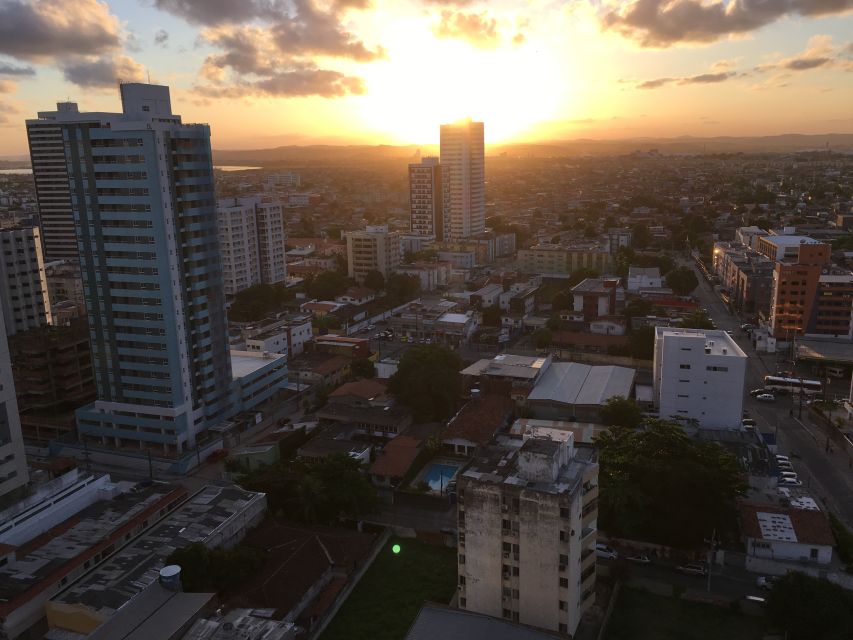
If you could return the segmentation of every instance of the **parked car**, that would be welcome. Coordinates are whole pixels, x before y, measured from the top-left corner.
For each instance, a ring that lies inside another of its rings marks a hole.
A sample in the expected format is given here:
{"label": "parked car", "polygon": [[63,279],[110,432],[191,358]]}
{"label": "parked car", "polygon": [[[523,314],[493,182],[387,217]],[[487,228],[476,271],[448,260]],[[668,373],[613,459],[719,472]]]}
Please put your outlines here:
{"label": "parked car", "polygon": [[742,426],[747,427],[745,426],[750,426],[754,427],[758,425],[757,424],[755,420],[751,418],[744,418],[742,421]]}
{"label": "parked car", "polygon": [[634,554],[626,557],[627,560],[635,563],[642,564],[648,564],[651,562],[648,556],[644,554]]}
{"label": "parked car", "polygon": [[778,461],[790,462],[790,458],[787,456],[780,454],[775,454],[775,459]]}
{"label": "parked car", "polygon": [[786,472],[793,472],[793,467],[791,463],[782,461],[777,461],[777,465],[780,470]]}
{"label": "parked car", "polygon": [[799,479],[797,473],[793,471],[783,470],[780,473],[780,478],[785,479],[790,479],[797,480]]}
{"label": "parked car", "polygon": [[781,478],[778,483],[781,486],[802,486],[803,482],[798,479],[788,478]]}
{"label": "parked car", "polygon": [[690,564],[681,565],[677,567],[677,571],[690,575],[694,575],[703,576],[707,575],[707,569],[704,564],[694,563],[688,563]]}
{"label": "parked car", "polygon": [[749,395],[753,397],[755,397],[761,394],[768,393],[768,391],[764,388],[758,388],[749,391]]}
{"label": "parked car", "polygon": [[776,398],[773,394],[767,393],[763,393],[756,396],[756,400],[767,402],[774,402]]}
{"label": "parked car", "polygon": [[599,558],[614,560],[618,559],[618,554],[615,550],[608,546],[602,543],[596,543],[596,556]]}
{"label": "parked car", "polygon": [[761,589],[768,590],[772,589],[773,585],[781,579],[777,576],[759,576],[756,580],[756,586]]}
{"label": "parked car", "polygon": [[740,328],[742,331],[747,331],[753,328],[753,325],[748,323],[745,323],[741,325]]}

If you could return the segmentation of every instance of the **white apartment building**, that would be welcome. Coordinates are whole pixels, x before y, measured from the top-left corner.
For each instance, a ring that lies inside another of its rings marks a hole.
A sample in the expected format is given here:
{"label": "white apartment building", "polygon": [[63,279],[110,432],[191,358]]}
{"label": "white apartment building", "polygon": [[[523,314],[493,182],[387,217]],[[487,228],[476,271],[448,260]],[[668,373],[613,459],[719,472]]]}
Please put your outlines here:
{"label": "white apartment building", "polygon": [[575,448],[573,434],[569,431],[558,434],[555,439],[527,436],[519,449],[496,447],[485,450],[457,480],[458,502],[458,603],[462,609],[573,635],[583,614],[595,601],[597,516],[598,512],[598,468],[592,448]]}
{"label": "white apartment building", "polygon": [[396,271],[400,264],[400,235],[396,232],[389,232],[387,226],[381,225],[373,225],[361,231],[350,231],[345,233],[347,249],[348,276],[362,284],[367,274],[372,270],[380,271],[386,280]]}
{"label": "white apartment building", "polygon": [[739,428],[741,424],[745,373],[747,356],[728,334],[720,330],[687,329],[672,327],[656,327],[654,357],[654,399],[661,418],[694,421],[702,428]]}
{"label": "white apartment building", "polygon": [[29,479],[14,383],[7,337],[3,334],[0,338],[0,497],[27,484]]}
{"label": "white apartment building", "polygon": [[0,247],[2,251],[0,262],[0,302],[5,320],[6,335],[11,336],[18,332],[48,324],[51,317],[40,232],[37,227],[26,227],[0,230]]}
{"label": "white apartment building", "polygon": [[255,284],[264,283],[274,284],[286,280],[285,231],[281,202],[265,202],[256,197],[220,199],[217,204],[217,223],[226,295],[233,295]]}
{"label": "white apartment building", "polygon": [[444,223],[447,234],[444,240],[457,241],[484,232],[485,228],[484,147],[484,124],[480,122],[473,122],[469,119],[456,123],[440,125],[440,163],[442,167],[442,180],[444,199]]}
{"label": "white apartment building", "polygon": [[432,157],[422,158],[421,164],[410,164],[408,168],[409,174],[410,224],[411,234],[418,236],[431,237],[440,242],[445,239],[445,230],[443,210],[444,202],[442,183],[442,169],[438,158]]}

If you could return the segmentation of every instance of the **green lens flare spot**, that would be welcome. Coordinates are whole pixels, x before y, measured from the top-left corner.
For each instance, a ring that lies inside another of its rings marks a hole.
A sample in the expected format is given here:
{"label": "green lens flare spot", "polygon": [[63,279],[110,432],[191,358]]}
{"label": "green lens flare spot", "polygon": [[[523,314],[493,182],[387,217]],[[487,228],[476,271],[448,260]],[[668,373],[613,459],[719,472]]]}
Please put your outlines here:
{"label": "green lens flare spot", "polygon": [[401,546],[398,544],[394,544],[392,547],[392,552],[395,554],[399,554],[401,550]]}

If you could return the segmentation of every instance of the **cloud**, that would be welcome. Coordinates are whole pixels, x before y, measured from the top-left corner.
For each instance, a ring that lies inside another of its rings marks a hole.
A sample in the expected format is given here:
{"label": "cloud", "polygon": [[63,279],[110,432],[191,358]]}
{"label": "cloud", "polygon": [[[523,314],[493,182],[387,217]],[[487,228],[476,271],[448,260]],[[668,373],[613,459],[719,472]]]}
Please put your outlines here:
{"label": "cloud", "polygon": [[17,86],[13,81],[0,79],[0,93],[10,93],[14,92]]}
{"label": "cloud", "polygon": [[838,55],[843,54],[843,50],[837,50],[830,35],[819,34],[811,37],[805,50],[789,58],[784,58],[779,61],[760,65],[752,70],[758,73],[765,73],[777,70],[802,71],[839,65],[843,67],[845,60]]}
{"label": "cloud", "polygon": [[499,44],[500,38],[497,29],[497,22],[486,11],[478,13],[448,10],[442,10],[441,15],[441,21],[434,29],[435,36],[442,38],[464,40],[480,48],[494,48]]}
{"label": "cloud", "polygon": [[159,29],[154,36],[154,44],[163,48],[168,48],[169,34],[165,29]]}
{"label": "cloud", "polygon": [[183,18],[190,23],[207,26],[216,26],[226,24],[241,24],[258,18],[265,19],[280,17],[286,10],[285,3],[277,0],[153,0],[155,7]]}
{"label": "cloud", "polygon": [[66,80],[81,87],[90,88],[106,88],[115,87],[119,81],[143,81],[145,77],[144,67],[128,57],[120,55],[112,57],[108,56],[91,59],[76,59],[62,65],[63,74]]}
{"label": "cloud", "polygon": [[349,76],[336,71],[320,69],[301,69],[275,73],[264,78],[252,81],[239,81],[235,83],[220,86],[213,84],[196,87],[196,93],[204,97],[223,98],[236,98],[248,96],[265,96],[286,97],[317,96],[331,98],[354,94],[364,94],[366,90],[363,80],[357,77]]}
{"label": "cloud", "polygon": [[121,44],[121,34],[117,18],[110,14],[107,4],[94,0],[3,0],[0,4],[0,52],[21,59],[39,62],[48,61],[56,57],[71,55],[97,55],[119,48]]}
{"label": "cloud", "polygon": [[[18,126],[21,124],[9,117],[20,113],[20,110],[16,107],[8,103],[0,102],[0,127],[11,126]],[[1,80],[0,84],[2,84]]]}
{"label": "cloud", "polygon": [[0,62],[0,76],[13,76],[17,77],[24,76],[35,76],[35,71],[31,66],[17,67],[7,63]]}
{"label": "cloud", "polygon": [[749,33],[786,16],[814,17],[838,14],[853,10],[853,0],[740,0],[732,1],[712,0],[630,0],[604,10],[600,17],[602,28],[612,29],[624,37],[637,41],[642,47],[653,47],[664,48],[682,43],[710,43],[732,35]]}
{"label": "cloud", "polygon": [[678,80],[678,84],[682,85],[697,84],[710,84],[722,82],[736,76],[737,74],[729,72],[720,72],[716,73],[708,73],[682,78]]}
{"label": "cloud", "polygon": [[661,78],[640,82],[637,86],[638,89],[654,89],[662,87],[672,83],[676,80],[668,77],[666,78]]}

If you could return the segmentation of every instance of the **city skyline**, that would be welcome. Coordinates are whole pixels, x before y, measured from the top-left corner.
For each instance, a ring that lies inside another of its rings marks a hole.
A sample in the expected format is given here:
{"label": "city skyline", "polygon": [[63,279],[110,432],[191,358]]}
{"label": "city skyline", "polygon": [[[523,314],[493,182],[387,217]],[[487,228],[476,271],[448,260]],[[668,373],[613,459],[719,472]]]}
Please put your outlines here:
{"label": "city skyline", "polygon": [[112,110],[117,80],[168,83],[190,122],[208,122],[214,130],[214,149],[273,147],[285,144],[341,143],[436,144],[438,124],[466,117],[487,122],[486,143],[583,137],[604,138],[851,132],[853,121],[846,107],[853,96],[850,1],[777,3],[770,7],[684,0],[674,5],[654,0],[574,4],[531,3],[522,11],[509,2],[292,2],[250,2],[217,6],[192,0],[110,1],[84,0],[68,8],[50,0],[0,3],[0,155],[25,155],[27,138],[22,121],[47,105],[70,98],[87,111]]}

